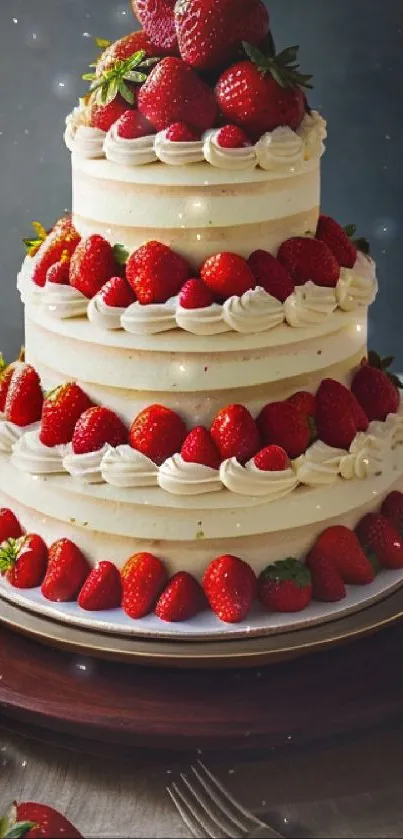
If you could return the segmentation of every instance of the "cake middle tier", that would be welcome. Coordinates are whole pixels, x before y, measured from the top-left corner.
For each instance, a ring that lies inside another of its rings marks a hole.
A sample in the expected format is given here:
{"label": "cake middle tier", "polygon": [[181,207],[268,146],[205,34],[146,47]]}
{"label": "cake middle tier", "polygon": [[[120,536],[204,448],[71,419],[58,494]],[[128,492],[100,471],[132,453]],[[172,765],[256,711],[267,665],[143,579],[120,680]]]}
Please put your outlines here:
{"label": "cake middle tier", "polygon": [[349,384],[352,371],[366,353],[366,309],[353,313],[335,312],[330,320],[321,325],[309,328],[293,329],[285,325],[263,334],[247,335],[228,333],[207,338],[187,334],[178,330],[157,335],[134,335],[123,332],[103,332],[83,318],[57,321],[37,307],[26,304],[26,359],[35,366],[46,389],[68,380],[78,381],[94,401],[113,409],[130,423],[142,408],[157,402],[178,411],[189,425],[209,424],[218,410],[231,403],[244,403],[255,415],[267,402],[284,399],[300,389],[315,391],[323,378],[328,376]]}
{"label": "cake middle tier", "polygon": [[291,237],[316,231],[319,216],[320,196],[320,159],[314,158],[303,163],[298,174],[292,170],[276,171],[251,170],[241,171],[216,169],[206,163],[198,163],[181,167],[156,164],[131,168],[120,166],[107,160],[88,160],[72,155],[73,197],[73,223],[83,238],[97,232],[113,243],[122,243],[132,252],[146,241],[157,239],[172,247],[196,266],[200,265],[206,258],[221,251],[233,251],[246,257],[259,247],[276,253],[281,243]]}

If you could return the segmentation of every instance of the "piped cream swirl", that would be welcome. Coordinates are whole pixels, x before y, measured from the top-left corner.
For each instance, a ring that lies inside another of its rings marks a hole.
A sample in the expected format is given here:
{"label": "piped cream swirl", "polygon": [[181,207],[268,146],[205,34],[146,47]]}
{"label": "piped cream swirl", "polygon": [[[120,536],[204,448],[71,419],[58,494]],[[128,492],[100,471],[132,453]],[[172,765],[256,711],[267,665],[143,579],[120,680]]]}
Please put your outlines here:
{"label": "piped cream swirl", "polygon": [[157,156],[154,147],[155,135],[149,135],[137,138],[129,139],[119,136],[115,123],[109,130],[104,139],[103,150],[107,159],[116,164],[129,167],[148,164],[157,161]]}
{"label": "piped cream swirl", "polygon": [[103,149],[105,137],[105,132],[97,128],[87,125],[80,125],[75,129],[72,124],[67,124],[64,136],[65,142],[67,147],[72,153],[77,154],[80,158],[91,159],[96,159],[104,157]]}
{"label": "piped cream swirl", "polygon": [[257,164],[257,157],[255,147],[251,145],[239,148],[225,148],[219,145],[218,141],[219,129],[208,132],[205,136],[203,149],[205,160],[215,167],[220,169],[235,170],[254,169]]}
{"label": "piped cream swirl", "polygon": [[172,494],[184,496],[193,495],[199,495],[219,491],[224,488],[220,479],[219,471],[205,465],[196,463],[185,462],[180,454],[175,454],[164,462],[159,468],[158,477],[159,486],[164,490]]}
{"label": "piped cream swirl", "polygon": [[289,325],[295,327],[304,327],[317,325],[328,319],[330,315],[334,312],[337,306],[336,296],[334,288],[321,287],[316,285],[309,280],[305,285],[296,287],[294,291],[286,300],[284,304],[285,318]]}
{"label": "piped cream swirl", "polygon": [[214,303],[209,306],[204,308],[192,309],[183,308],[179,304],[176,311],[176,322],[179,327],[186,331],[199,336],[211,336],[231,331],[230,325],[224,321],[224,316],[223,307],[218,304]]}
{"label": "piped cream swirl", "polygon": [[169,140],[166,135],[166,130],[160,132],[155,136],[154,143],[154,149],[157,158],[164,163],[170,165],[186,165],[202,161],[204,156],[203,153],[203,144],[202,140],[179,142]]}
{"label": "piped cream swirl", "polygon": [[0,419],[0,454],[11,454],[14,446],[20,439],[25,434],[30,431],[36,431],[39,426],[37,422],[29,426],[23,427],[15,425],[15,424],[4,419]]}
{"label": "piped cream swirl", "polygon": [[64,457],[63,462],[64,469],[74,478],[84,483],[91,484],[103,483],[104,481],[101,470],[101,464],[110,447],[107,443],[99,450],[94,452],[79,454],[74,453],[70,445]]}
{"label": "piped cream swirl", "polygon": [[90,322],[97,327],[103,330],[116,330],[122,328],[121,322],[121,318],[125,311],[125,308],[119,307],[112,307],[105,303],[105,302],[100,295],[95,295],[88,304],[87,309],[87,315]]}
{"label": "piped cream swirl", "polygon": [[253,460],[249,461],[244,468],[235,457],[224,461],[221,465],[219,474],[222,482],[227,489],[234,493],[251,497],[258,496],[273,500],[283,498],[295,489],[298,482],[297,477],[292,468],[281,471],[264,471],[257,468]]}
{"label": "piped cream swirl", "polygon": [[288,126],[281,126],[270,132],[265,133],[259,140],[256,145],[256,154],[258,162],[261,168],[265,170],[281,170],[285,169],[292,172],[303,163],[304,155],[304,143],[301,137]]}
{"label": "piped cream swirl", "polygon": [[114,449],[110,448],[102,458],[101,467],[101,474],[104,481],[116,487],[123,488],[154,486],[158,486],[158,467],[147,457],[140,452],[132,448],[128,445],[121,445]]}
{"label": "piped cream swirl", "polygon": [[69,285],[64,285],[47,282],[43,290],[43,294],[40,300],[41,306],[48,314],[56,319],[69,319],[83,316],[87,313],[88,299],[77,289]]}
{"label": "piped cream swirl", "polygon": [[309,447],[307,451],[293,462],[293,464],[299,483],[312,487],[324,486],[334,483],[337,479],[340,473],[340,468],[342,460],[348,454],[346,450],[332,447],[321,441],[317,441]]}
{"label": "piped cream swirl", "polygon": [[128,333],[149,335],[169,331],[177,326],[175,317],[176,307],[176,302],[172,299],[162,304],[155,304],[143,305],[137,302],[130,305],[124,312],[121,317],[121,325]]}
{"label": "piped cream swirl", "polygon": [[15,442],[12,452],[12,462],[15,467],[21,471],[37,475],[56,474],[60,474],[64,472],[63,459],[67,451],[67,446],[63,445],[57,445],[53,447],[47,447],[40,441],[38,429],[34,431],[28,431]]}
{"label": "piped cream swirl", "polygon": [[261,287],[248,291],[240,297],[233,296],[226,300],[223,306],[223,319],[236,332],[247,334],[252,334],[267,331],[283,323],[285,315],[283,306],[280,302],[269,294]]}
{"label": "piped cream swirl", "polygon": [[352,269],[344,268],[341,269],[340,278],[336,287],[336,296],[338,307],[344,311],[352,311],[360,307],[369,307],[374,301],[377,295],[378,289],[378,283],[376,275],[375,264],[370,258],[359,252],[358,251],[356,263]]}

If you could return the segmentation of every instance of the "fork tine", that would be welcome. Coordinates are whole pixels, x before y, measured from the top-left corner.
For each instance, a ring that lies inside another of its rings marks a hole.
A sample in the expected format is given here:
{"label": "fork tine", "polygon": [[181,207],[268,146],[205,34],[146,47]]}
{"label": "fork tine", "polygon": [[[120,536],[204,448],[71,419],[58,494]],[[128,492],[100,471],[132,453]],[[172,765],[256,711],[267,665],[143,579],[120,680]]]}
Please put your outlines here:
{"label": "fork tine", "polygon": [[[214,799],[200,782],[197,777],[192,775],[191,780],[186,774],[181,774],[181,779],[186,789],[186,802],[196,816],[196,808],[201,824],[208,834],[213,839],[243,839],[245,833],[244,829],[226,817],[222,810],[215,805]],[[209,826],[207,826],[206,818],[209,822]],[[192,772],[195,767],[191,767]]]}
{"label": "fork tine", "polygon": [[201,761],[198,761],[198,766],[201,772],[193,765],[192,770],[204,788],[206,792],[225,815],[237,826],[242,830],[246,832],[254,827],[264,827],[267,825],[257,818],[252,813],[237,802],[229,792],[207,768]]}
{"label": "fork tine", "polygon": [[167,787],[167,791],[177,810],[184,823],[188,828],[193,836],[197,839],[203,839],[203,835],[200,831],[200,824],[189,808],[184,802],[177,784],[173,783],[171,786]]}

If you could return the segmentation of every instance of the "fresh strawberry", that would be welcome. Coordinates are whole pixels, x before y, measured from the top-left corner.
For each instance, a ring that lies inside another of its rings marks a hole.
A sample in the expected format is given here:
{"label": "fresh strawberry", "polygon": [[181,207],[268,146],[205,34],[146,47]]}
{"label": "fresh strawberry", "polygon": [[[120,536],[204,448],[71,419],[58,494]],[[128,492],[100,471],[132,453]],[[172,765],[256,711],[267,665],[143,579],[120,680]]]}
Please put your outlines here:
{"label": "fresh strawberry", "polygon": [[46,273],[46,283],[49,283],[61,285],[69,285],[70,257],[65,253],[59,261],[50,266]]}
{"label": "fresh strawberry", "polygon": [[254,572],[248,564],[237,557],[227,554],[214,559],[207,568],[204,574],[202,586],[211,608],[222,621],[229,623],[238,623],[246,618],[251,608],[256,592],[256,577]]}
{"label": "fresh strawberry", "polygon": [[155,130],[149,121],[137,110],[132,109],[125,111],[115,124],[116,131],[118,136],[124,139],[135,139],[151,135],[155,133]]}
{"label": "fresh strawberry", "polygon": [[325,242],[305,236],[303,237],[293,237],[282,244],[276,256],[289,273],[296,285],[302,285],[311,280],[315,285],[325,287],[336,287],[340,274],[340,266]]}
{"label": "fresh strawberry", "polygon": [[315,417],[316,407],[316,399],[314,395],[307,391],[298,391],[288,398],[288,402],[293,405],[296,410],[304,417],[313,419]]}
{"label": "fresh strawberry", "polygon": [[400,394],[399,389],[402,385],[398,377],[388,371],[388,368],[393,361],[393,356],[382,360],[376,352],[370,352],[367,359],[363,360],[360,367],[353,378],[351,389],[366,415],[369,421],[376,420],[384,421],[388,415],[397,412],[400,404]]}
{"label": "fresh strawberry", "polygon": [[284,267],[273,255],[266,251],[262,250],[258,250],[253,252],[249,258],[248,263],[250,269],[255,277],[256,285],[264,288],[271,295],[281,302],[284,302],[294,291],[295,285],[288,272]]}
{"label": "fresh strawberry", "polygon": [[182,308],[191,309],[205,308],[213,304],[214,298],[209,288],[198,278],[191,278],[185,283],[180,292],[179,297],[179,304]]}
{"label": "fresh strawberry", "polygon": [[156,241],[149,241],[136,250],[130,257],[126,266],[126,275],[129,283],[135,293],[139,303],[143,305],[154,303],[164,303],[172,296],[177,294],[190,275],[190,268],[186,260],[163,243]]}
{"label": "fresh strawberry", "polygon": [[233,295],[240,296],[250,289],[254,289],[256,284],[254,276],[245,259],[237,254],[228,252],[222,252],[207,259],[200,270],[201,278],[209,289],[220,299],[224,300]]}
{"label": "fresh strawberry", "polygon": [[79,418],[74,428],[72,440],[72,449],[75,454],[82,454],[101,450],[104,445],[108,444],[113,447],[117,447],[128,443],[128,431],[120,418],[112,411],[104,407],[93,406],[83,412]]}
{"label": "fresh strawberry", "polygon": [[13,374],[17,368],[21,368],[23,366],[25,358],[25,350],[22,348],[20,352],[19,358],[15,361],[7,365],[4,360],[2,355],[0,352],[0,412],[4,412],[7,395]]}
{"label": "fresh strawberry", "polygon": [[121,277],[117,276],[112,278],[100,289],[99,296],[101,297],[105,304],[111,307],[126,308],[132,304],[135,300],[135,297],[131,288],[126,280]]}
{"label": "fresh strawberry", "polygon": [[284,449],[290,458],[296,458],[305,452],[311,441],[311,428],[308,419],[304,416],[288,401],[270,403],[263,408],[257,419],[257,425],[265,445],[276,445]]}
{"label": "fresh strawberry", "polygon": [[234,457],[242,464],[250,460],[261,449],[261,444],[257,425],[246,407],[238,404],[234,404],[225,407],[215,416],[210,430],[211,436],[220,454],[222,460]]}
{"label": "fresh strawberry", "polygon": [[43,404],[40,434],[40,441],[45,445],[50,447],[71,442],[76,424],[81,415],[94,405],[90,399],[76,383],[67,383],[58,387],[48,393]]}
{"label": "fresh strawberry", "polygon": [[51,807],[37,802],[14,802],[0,821],[2,829],[1,836],[5,839],[17,839],[17,837],[24,837],[24,839],[68,839],[82,839],[82,835],[64,816]]}
{"label": "fresh strawberry", "polygon": [[299,74],[297,63],[298,47],[291,47],[276,56],[270,46],[269,53],[265,54],[251,44],[244,43],[244,48],[250,60],[237,62],[224,71],[217,83],[215,90],[217,100],[221,113],[226,120],[239,126],[254,140],[280,126],[288,126],[296,131],[305,115],[306,98],[302,88],[310,86],[310,76]]}
{"label": "fresh strawberry", "polygon": [[[403,494],[398,491],[392,491],[384,500],[381,509],[381,513],[403,538]],[[0,525],[0,543],[1,541],[1,523]]]}
{"label": "fresh strawberry", "polygon": [[352,442],[358,431],[366,431],[369,423],[367,417],[353,394],[346,387],[336,380],[327,378],[322,381],[316,395],[316,410],[315,419],[318,438],[330,446],[337,448],[349,449]]}
{"label": "fresh strawberry", "polygon": [[328,216],[322,214],[319,219],[316,235],[317,239],[325,242],[332,252],[340,266],[350,268],[354,267],[357,257],[357,249],[343,228],[335,220]]}
{"label": "fresh strawberry", "polygon": [[258,591],[260,600],[268,611],[291,613],[302,611],[308,606],[312,598],[312,582],[309,570],[304,564],[293,558],[288,558],[267,566],[258,578]]}
{"label": "fresh strawberry", "polygon": [[365,585],[370,583],[374,580],[375,574],[373,566],[365,554],[355,533],[344,525],[335,525],[328,528],[320,534],[310,554],[308,565],[317,557],[327,560],[333,564],[345,583],[355,585]]}
{"label": "fresh strawberry", "polygon": [[193,617],[206,608],[206,601],[202,588],[193,576],[187,572],[177,572],[169,581],[166,587],[158,599],[155,609],[155,614],[162,620],[169,622],[175,622],[187,620]]}
{"label": "fresh strawberry", "polygon": [[174,123],[183,122],[197,131],[204,131],[214,126],[217,113],[217,104],[212,90],[196,74],[191,68],[178,58],[170,57],[164,59],[153,69],[148,78],[141,88],[138,97],[138,108],[158,130],[164,130]]}
{"label": "fresh strawberry", "polygon": [[145,616],[153,609],[167,581],[167,574],[163,563],[156,557],[150,553],[137,553],[127,561],[122,571],[123,597],[123,610],[130,618],[137,619]]}
{"label": "fresh strawberry", "polygon": [[221,461],[220,455],[216,446],[208,430],[202,426],[198,426],[191,430],[185,439],[181,448],[181,455],[184,461],[194,463],[199,463],[214,469],[219,469]]}
{"label": "fresh strawberry", "polygon": [[39,376],[31,365],[25,364],[15,368],[8,389],[4,410],[6,419],[20,427],[24,427],[40,420],[41,416],[43,401],[43,396]]}
{"label": "fresh strawberry", "polygon": [[12,511],[7,508],[0,508],[0,545],[4,542],[10,539],[17,539],[22,536],[22,529],[18,520]]}
{"label": "fresh strawberry", "polygon": [[122,587],[120,573],[114,564],[108,561],[101,561],[92,569],[85,581],[79,593],[77,604],[83,609],[87,611],[101,611],[116,608],[121,605],[122,593]]}
{"label": "fresh strawberry", "polygon": [[130,445],[151,459],[156,465],[161,465],[167,458],[180,451],[187,434],[185,423],[175,412],[159,404],[154,404],[144,409],[135,419],[130,430]]}
{"label": "fresh strawberry", "polygon": [[375,559],[381,567],[392,569],[398,569],[403,567],[403,540],[393,526],[382,514],[372,513],[368,513],[361,519],[356,528],[356,533],[365,553],[369,556],[371,560]]}
{"label": "fresh strawberry", "polygon": [[166,138],[172,142],[195,142],[200,140],[200,133],[196,131],[189,126],[182,122],[176,122],[169,126],[166,132]]}
{"label": "fresh strawberry", "polygon": [[55,225],[52,231],[43,242],[36,254],[35,258],[35,262],[32,274],[32,281],[38,286],[43,287],[46,282],[48,269],[53,265],[63,259],[70,259],[80,242],[80,236],[74,227],[69,217],[62,217]]}
{"label": "fresh strawberry", "polygon": [[132,5],[134,13],[137,17],[146,32],[160,51],[171,52],[177,52],[178,48],[176,35],[174,11],[176,0],[132,0]]}
{"label": "fresh strawberry", "polygon": [[12,538],[2,543],[0,549],[0,573],[6,576],[8,581],[16,588],[27,589],[35,588],[41,584],[46,572],[48,557],[48,550],[42,538],[35,534],[26,534],[16,539]]}
{"label": "fresh strawberry", "polygon": [[122,250],[120,246],[112,247],[100,234],[94,234],[81,242],[77,248],[71,260],[70,267],[70,284],[88,298],[95,296],[107,281],[119,273],[119,266],[118,261],[121,257]]}
{"label": "fresh strawberry", "polygon": [[224,125],[218,132],[216,136],[216,141],[219,146],[223,148],[241,148],[251,146],[251,141],[242,129],[234,125]]}
{"label": "fresh strawberry", "polygon": [[243,41],[258,45],[269,32],[269,15],[262,0],[227,0],[180,0],[175,7],[175,21],[180,53],[185,62],[200,70],[212,69],[226,65],[237,55]]}
{"label": "fresh strawberry", "polygon": [[46,599],[56,602],[67,602],[75,600],[91,569],[86,559],[78,547],[70,539],[63,538],[53,543],[49,549],[49,559],[46,574],[41,587],[41,592]]}
{"label": "fresh strawberry", "polygon": [[145,57],[150,58],[161,55],[161,49],[152,43],[145,31],[140,30],[131,33],[108,45],[101,54],[96,64],[96,77],[101,78],[105,72],[110,71],[119,62],[124,61],[130,58],[136,53],[140,51],[145,52]]}
{"label": "fresh strawberry", "polygon": [[345,584],[341,575],[331,560],[319,553],[312,553],[307,557],[306,564],[310,571],[312,580],[312,595],[314,600],[325,602],[337,602],[345,598],[346,594]]}
{"label": "fresh strawberry", "polygon": [[275,445],[269,445],[256,454],[254,458],[254,463],[257,468],[262,471],[283,471],[289,468],[290,464],[288,456],[284,449]]}
{"label": "fresh strawberry", "polygon": [[105,104],[94,100],[91,105],[90,116],[90,124],[92,127],[100,129],[101,131],[108,132],[111,127],[126,113],[129,107],[128,101],[119,94],[117,94],[115,98]]}

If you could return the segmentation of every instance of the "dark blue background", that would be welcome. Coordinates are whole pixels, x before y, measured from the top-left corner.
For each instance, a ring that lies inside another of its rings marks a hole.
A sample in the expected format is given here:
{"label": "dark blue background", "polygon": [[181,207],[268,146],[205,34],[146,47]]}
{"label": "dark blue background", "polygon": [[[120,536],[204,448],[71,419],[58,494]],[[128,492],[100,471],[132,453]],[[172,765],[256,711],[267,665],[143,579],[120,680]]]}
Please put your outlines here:
{"label": "dark blue background", "polygon": [[[370,344],[385,353],[395,353],[403,370],[403,342],[401,338],[403,263],[401,238],[403,222],[403,0],[384,0],[376,5],[366,0],[272,0],[269,4],[277,46],[300,43],[303,69],[316,75],[312,102],[329,120],[328,150],[323,163],[323,208],[344,223],[355,221],[372,243],[373,254],[378,263],[381,293],[370,314]],[[0,346],[9,357],[16,353],[22,339],[21,307],[15,288],[16,275],[23,256],[21,237],[29,234],[31,219],[39,219],[49,226],[71,204],[69,155],[61,139],[65,116],[85,87],[79,78],[96,53],[92,36],[116,39],[136,27],[127,0],[0,0],[0,153],[1,169],[0,222],[1,292],[0,303]]]}

